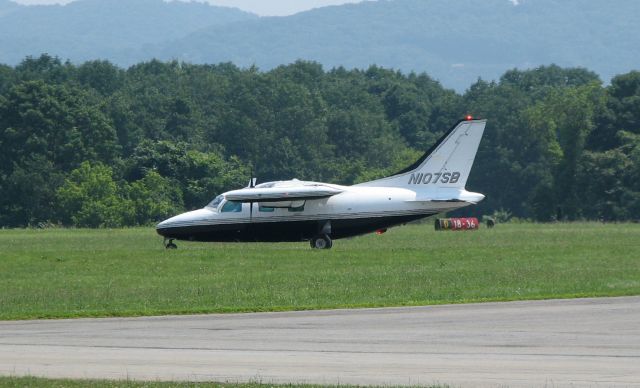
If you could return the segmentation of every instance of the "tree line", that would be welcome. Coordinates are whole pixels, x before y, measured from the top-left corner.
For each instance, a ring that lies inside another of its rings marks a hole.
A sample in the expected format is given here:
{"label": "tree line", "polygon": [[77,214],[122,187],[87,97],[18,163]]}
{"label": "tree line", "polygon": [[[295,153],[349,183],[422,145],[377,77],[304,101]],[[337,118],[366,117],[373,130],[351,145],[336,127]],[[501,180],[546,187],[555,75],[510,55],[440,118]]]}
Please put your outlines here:
{"label": "tree line", "polygon": [[445,88],[426,74],[404,73],[376,66],[350,70],[341,67],[325,70],[319,63],[300,61],[264,72],[254,67],[240,68],[232,64],[198,65],[176,62],[147,61],[124,69],[102,60],[75,65],[47,55],[27,58],[15,67],[0,65],[0,227],[16,227],[51,223],[74,226],[107,227],[150,224],[182,210],[200,208],[218,193],[244,186],[252,175],[262,181],[294,178],[352,184],[390,174],[414,162],[458,119],[468,114],[489,120],[467,187],[487,195],[486,200],[464,214],[483,215],[498,211],[538,221],[590,219],[635,220],[640,212],[640,72],[634,71],[615,77],[606,87],[595,73],[581,68],[562,68],[554,65],[528,70],[509,70],[497,82],[477,81],[462,95]]}

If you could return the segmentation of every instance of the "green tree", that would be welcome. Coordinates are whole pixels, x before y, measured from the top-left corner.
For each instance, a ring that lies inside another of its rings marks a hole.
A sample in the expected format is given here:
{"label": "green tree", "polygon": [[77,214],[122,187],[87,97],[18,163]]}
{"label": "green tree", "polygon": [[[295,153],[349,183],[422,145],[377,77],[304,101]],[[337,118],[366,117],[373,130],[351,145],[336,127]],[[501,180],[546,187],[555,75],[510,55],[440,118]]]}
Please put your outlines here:
{"label": "green tree", "polygon": [[85,85],[97,91],[101,94],[107,96],[122,88],[124,84],[124,71],[107,61],[96,60],[92,61],[86,62],[78,66],[75,77],[82,85]]}
{"label": "green tree", "polygon": [[150,171],[154,171],[181,188],[185,207],[189,209],[201,207],[208,203],[216,194],[247,183],[250,177],[250,169],[237,158],[233,157],[226,159],[217,151],[203,152],[190,149],[189,144],[181,142],[173,143],[166,141],[142,141],[127,162],[125,177],[128,181],[136,181],[146,176]]}
{"label": "green tree", "polygon": [[588,148],[594,150],[602,151],[616,148],[622,145],[620,142],[621,138],[616,134],[620,131],[624,131],[632,133],[640,134],[640,71],[633,71],[626,74],[619,75],[613,78],[610,85],[606,90],[606,108],[599,111],[596,120],[596,127],[590,135],[588,139]]}
{"label": "green tree", "polygon": [[[551,212],[543,209],[544,203],[552,199],[555,206],[572,206],[568,211],[573,218],[577,215],[575,192],[558,193],[557,184],[562,180],[563,189],[569,187],[574,191],[575,162],[564,157],[565,150],[577,156],[584,147],[584,134],[575,128],[582,128],[579,116],[583,114],[587,124],[587,133],[591,129],[597,103],[586,97],[591,93],[595,95],[600,88],[598,78],[594,73],[581,69],[563,69],[556,66],[549,66],[526,71],[512,70],[502,76],[499,83],[489,83],[480,80],[465,93],[463,105],[474,116],[489,119],[485,133],[470,178],[469,187],[486,194],[488,198],[476,208],[485,213],[502,208],[511,211],[514,216],[537,218],[541,220],[549,219]],[[584,97],[582,101],[589,104],[583,108],[570,102],[572,93]],[[563,171],[565,178],[558,178],[559,171]],[[580,140],[580,144],[573,144],[571,139]],[[562,106],[565,102],[570,103],[566,108]]]}
{"label": "green tree", "polygon": [[581,199],[584,204],[583,213],[586,218],[613,221],[636,219],[640,211],[640,135],[622,131],[618,131],[619,141],[623,145],[617,148],[605,151],[585,151],[578,166],[577,181],[581,191]]}
{"label": "green tree", "polygon": [[15,85],[9,92],[5,100],[0,100],[0,146],[3,152],[0,156],[0,168],[9,168],[34,155],[41,155],[64,171],[68,171],[86,160],[110,162],[117,154],[115,132],[106,116],[102,113],[91,95],[82,90],[64,85],[48,85],[41,81],[27,81]]}
{"label": "green tree", "polygon": [[74,76],[75,68],[70,62],[62,63],[58,57],[53,57],[47,54],[43,54],[37,58],[29,56],[22,61],[15,69],[17,77],[21,80],[26,81],[32,81],[39,80],[51,84],[61,84],[67,82]]}
{"label": "green tree", "polygon": [[149,171],[143,178],[134,182],[127,186],[128,198],[132,203],[135,214],[133,220],[128,220],[127,224],[143,225],[163,220],[182,211],[183,207],[182,193],[179,187],[174,184],[171,180],[163,177],[155,171]]}
{"label": "green tree", "polygon": [[56,220],[56,204],[55,191],[63,183],[64,175],[52,162],[40,155],[33,155],[25,160],[19,165],[14,165],[8,175],[0,174],[0,226],[16,226],[21,227],[32,226]]}
{"label": "green tree", "polygon": [[602,101],[602,91],[597,83],[589,86],[567,89],[563,94],[552,96],[550,104],[557,122],[558,134],[558,140],[563,152],[563,157],[556,172],[555,183],[556,196],[562,213],[569,219],[575,220],[580,217],[583,204],[580,198],[581,189],[576,181],[579,165],[587,138],[594,127],[594,119],[596,108]]}
{"label": "green tree", "polygon": [[[351,184],[391,174],[415,161],[458,119],[468,114],[489,120],[467,187],[488,195],[478,206],[465,209],[465,213],[487,214],[501,208],[517,216],[551,221],[561,209],[562,218],[632,219],[639,211],[640,153],[638,145],[640,106],[640,73],[636,71],[616,76],[605,90],[595,74],[585,69],[544,66],[529,70],[509,70],[496,82],[477,81],[462,96],[444,88],[426,74],[405,73],[377,66],[350,70],[340,67],[325,71],[319,63],[300,61],[263,72],[254,66],[243,69],[231,63],[200,65],[152,60],[121,69],[103,60],[76,65],[45,55],[26,59],[16,67],[0,66],[0,226],[25,226],[50,221],[81,225],[147,224],[184,209],[200,208],[216,194],[246,184],[252,173],[262,181],[294,178]],[[91,182],[100,182],[107,190],[89,195]],[[61,214],[53,212],[63,202]]]}
{"label": "green tree", "polygon": [[6,93],[10,86],[14,84],[16,76],[14,70],[9,66],[0,63],[0,96]]}
{"label": "green tree", "polygon": [[113,179],[113,172],[108,166],[98,163],[83,162],[77,169],[73,170],[63,184],[56,192],[56,196],[60,221],[64,224],[85,227],[117,227],[125,225],[126,220],[136,220],[134,203],[125,197],[116,183]]}

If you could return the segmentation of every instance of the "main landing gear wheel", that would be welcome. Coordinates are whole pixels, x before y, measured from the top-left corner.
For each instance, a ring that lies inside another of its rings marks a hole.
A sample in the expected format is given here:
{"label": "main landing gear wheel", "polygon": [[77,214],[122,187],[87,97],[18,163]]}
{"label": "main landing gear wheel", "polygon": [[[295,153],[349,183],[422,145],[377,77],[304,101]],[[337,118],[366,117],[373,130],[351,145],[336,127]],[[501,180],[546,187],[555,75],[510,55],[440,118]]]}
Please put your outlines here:
{"label": "main landing gear wheel", "polygon": [[318,249],[330,249],[332,246],[332,241],[330,237],[328,235],[324,234],[325,235],[320,235],[315,237],[310,240],[310,244],[311,248]]}
{"label": "main landing gear wheel", "polygon": [[167,244],[166,240],[167,241],[165,238],[165,248],[168,249],[177,249],[177,246],[174,242],[173,244],[173,239],[169,239]]}

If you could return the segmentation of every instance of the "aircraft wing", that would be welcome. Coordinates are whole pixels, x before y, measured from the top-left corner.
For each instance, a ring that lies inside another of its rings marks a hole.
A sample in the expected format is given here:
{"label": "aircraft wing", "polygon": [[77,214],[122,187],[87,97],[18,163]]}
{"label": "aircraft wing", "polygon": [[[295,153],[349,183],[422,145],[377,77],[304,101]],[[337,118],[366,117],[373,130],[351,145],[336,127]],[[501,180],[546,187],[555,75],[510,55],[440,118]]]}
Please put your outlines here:
{"label": "aircraft wing", "polygon": [[311,186],[276,187],[262,188],[248,188],[236,190],[225,193],[225,198],[230,201],[247,202],[273,202],[301,200],[316,199],[329,197],[340,193],[344,191],[333,187],[319,185]]}

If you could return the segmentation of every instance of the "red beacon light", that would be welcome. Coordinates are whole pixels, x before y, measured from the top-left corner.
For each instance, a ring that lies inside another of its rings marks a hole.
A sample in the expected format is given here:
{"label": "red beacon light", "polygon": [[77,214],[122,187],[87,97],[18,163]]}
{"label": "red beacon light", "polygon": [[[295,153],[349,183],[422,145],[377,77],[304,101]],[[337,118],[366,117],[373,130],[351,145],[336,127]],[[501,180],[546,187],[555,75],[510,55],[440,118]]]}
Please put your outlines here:
{"label": "red beacon light", "polygon": [[465,118],[466,121],[469,121],[473,120],[473,116],[471,115],[467,115]]}

